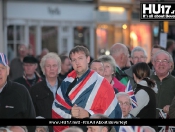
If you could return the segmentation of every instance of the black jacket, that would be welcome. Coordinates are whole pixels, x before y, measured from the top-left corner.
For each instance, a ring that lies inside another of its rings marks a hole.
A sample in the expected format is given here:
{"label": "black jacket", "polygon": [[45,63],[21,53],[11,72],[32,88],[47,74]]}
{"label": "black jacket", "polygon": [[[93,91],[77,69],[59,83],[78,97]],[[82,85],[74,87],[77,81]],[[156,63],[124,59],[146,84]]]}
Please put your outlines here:
{"label": "black jacket", "polygon": [[35,118],[35,112],[33,104],[29,93],[26,88],[22,85],[8,80],[6,85],[0,94],[0,116],[1,120],[3,118]]}
{"label": "black jacket", "polygon": [[[27,88],[20,84],[13,82],[9,80],[8,79],[6,86],[5,86],[0,94],[0,119],[11,119],[9,118],[18,119],[24,119],[35,118],[36,116],[34,107],[29,93],[27,89]],[[33,127],[28,127],[28,131],[31,132],[33,132],[35,128]],[[7,125],[9,125],[8,123]]]}
{"label": "black jacket", "polygon": [[[45,118],[52,118],[52,106],[54,99],[53,93],[50,90],[47,86],[46,81],[46,80],[44,80],[40,82],[31,87],[30,92],[32,99],[35,109],[36,113],[36,116],[41,116]],[[59,87],[61,83],[60,79],[58,79],[58,87]]]}
{"label": "black jacket", "polygon": [[[46,80],[44,80],[31,87],[30,92],[32,99],[35,109],[36,113],[36,116],[41,116],[45,118],[51,119],[52,117],[52,106],[54,99],[53,93],[50,90],[47,85]],[[61,81],[58,77],[58,86],[57,90],[61,84]],[[49,126],[49,132],[53,132],[53,127],[51,126]]]}
{"label": "black jacket", "polygon": [[30,92],[30,88],[37,83],[43,80],[41,77],[36,74],[35,73],[36,78],[31,80],[27,79],[29,80],[26,80],[24,74],[23,76],[19,78],[14,80],[14,82],[20,83],[21,84],[25,86],[26,86],[26,87]]}

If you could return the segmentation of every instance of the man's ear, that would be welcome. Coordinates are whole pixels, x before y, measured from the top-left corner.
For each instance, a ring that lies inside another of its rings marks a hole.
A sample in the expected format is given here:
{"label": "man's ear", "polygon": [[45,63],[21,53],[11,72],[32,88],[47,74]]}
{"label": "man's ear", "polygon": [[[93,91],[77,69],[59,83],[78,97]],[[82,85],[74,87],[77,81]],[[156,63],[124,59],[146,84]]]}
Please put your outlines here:
{"label": "man's ear", "polygon": [[88,56],[87,59],[88,65],[90,62],[90,56]]}

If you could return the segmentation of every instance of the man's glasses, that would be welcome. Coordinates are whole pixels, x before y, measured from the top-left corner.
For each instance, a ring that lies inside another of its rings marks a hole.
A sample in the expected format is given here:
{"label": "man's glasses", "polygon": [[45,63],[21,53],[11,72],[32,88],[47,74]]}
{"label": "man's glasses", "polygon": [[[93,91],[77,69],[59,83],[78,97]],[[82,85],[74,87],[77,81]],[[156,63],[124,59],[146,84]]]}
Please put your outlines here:
{"label": "man's glasses", "polygon": [[128,106],[132,104],[128,102],[126,102],[122,103],[124,102],[119,102],[119,105],[122,106]]}
{"label": "man's glasses", "polygon": [[154,61],[158,64],[162,63],[165,64],[169,63],[169,61],[167,60],[156,60]]}

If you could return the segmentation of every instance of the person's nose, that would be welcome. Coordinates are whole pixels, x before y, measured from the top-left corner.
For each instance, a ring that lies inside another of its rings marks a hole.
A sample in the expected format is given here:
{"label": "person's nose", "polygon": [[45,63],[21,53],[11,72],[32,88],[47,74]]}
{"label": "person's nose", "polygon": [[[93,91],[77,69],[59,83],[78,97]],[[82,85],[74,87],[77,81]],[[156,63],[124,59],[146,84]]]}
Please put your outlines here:
{"label": "person's nose", "polygon": [[75,64],[78,65],[79,64],[79,60],[77,60],[79,59],[75,60]]}

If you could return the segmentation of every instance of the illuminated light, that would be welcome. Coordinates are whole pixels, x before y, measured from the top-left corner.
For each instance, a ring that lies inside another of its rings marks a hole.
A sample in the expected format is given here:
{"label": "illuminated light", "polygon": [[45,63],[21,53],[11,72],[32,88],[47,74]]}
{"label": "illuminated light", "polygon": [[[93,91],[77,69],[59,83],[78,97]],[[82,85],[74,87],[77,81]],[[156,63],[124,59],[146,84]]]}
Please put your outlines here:
{"label": "illuminated light", "polygon": [[163,24],[163,28],[165,33],[168,33],[169,27],[169,22],[168,21],[164,21]]}
{"label": "illuminated light", "polygon": [[125,11],[125,8],[121,7],[110,7],[104,6],[100,6],[99,9],[101,11],[113,12],[122,13]]}
{"label": "illuminated light", "polygon": [[108,50],[106,50],[105,55],[110,55],[110,51]]}
{"label": "illuminated light", "polygon": [[127,25],[125,24],[121,27],[124,29],[128,28],[127,27]]}
{"label": "illuminated light", "polygon": [[137,35],[133,32],[130,33],[130,38],[134,40],[137,40]]}

